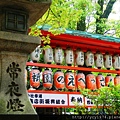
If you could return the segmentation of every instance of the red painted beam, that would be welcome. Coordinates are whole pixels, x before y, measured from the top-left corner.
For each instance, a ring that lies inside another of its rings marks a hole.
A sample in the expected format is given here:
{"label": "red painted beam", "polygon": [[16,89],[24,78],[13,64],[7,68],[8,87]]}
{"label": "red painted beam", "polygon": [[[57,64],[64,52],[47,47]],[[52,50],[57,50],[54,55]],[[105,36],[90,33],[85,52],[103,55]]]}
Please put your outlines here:
{"label": "red painted beam", "polygon": [[42,31],[44,30],[41,31],[44,36],[47,36],[49,34],[51,39],[53,39],[54,41],[54,39],[58,41],[59,40],[60,41],[73,42],[71,43],[75,42],[73,43],[79,43],[93,45],[99,46],[112,48],[116,49],[120,49],[120,44],[118,43],[108,41],[100,40],[92,38],[89,38],[81,36],[77,36],[68,34],[54,35],[47,31]]}
{"label": "red painted beam", "polygon": [[111,73],[118,74],[116,73],[120,74],[120,71],[112,70],[106,70],[91,68],[90,68],[85,67],[87,68],[83,67],[67,66],[60,65],[50,64],[38,63],[34,63],[28,62],[25,64],[28,66],[35,66],[45,68],[45,67],[49,68],[53,68],[64,69],[77,70],[85,71],[89,71],[92,72],[90,71],[95,72],[100,72],[107,73]]}
{"label": "red painted beam", "polygon": [[80,44],[72,42],[61,41],[59,40],[60,41],[53,39],[55,40],[52,39],[50,44],[54,49],[56,46],[60,46],[62,49],[66,49],[68,45],[69,46],[74,50],[77,50],[75,49],[79,48],[85,52],[88,50],[90,50],[95,53],[97,52],[95,51],[100,51],[102,53],[109,52],[111,54],[120,54],[120,50],[112,48],[106,47],[108,46],[104,47],[98,46],[86,44],[78,43]]}

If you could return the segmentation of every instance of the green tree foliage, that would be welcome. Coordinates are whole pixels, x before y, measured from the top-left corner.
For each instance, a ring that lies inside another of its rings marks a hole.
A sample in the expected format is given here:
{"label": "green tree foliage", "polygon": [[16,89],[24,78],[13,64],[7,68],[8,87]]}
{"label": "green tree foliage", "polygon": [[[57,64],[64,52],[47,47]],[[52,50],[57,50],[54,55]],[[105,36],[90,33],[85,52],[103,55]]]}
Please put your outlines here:
{"label": "green tree foliage", "polygon": [[112,9],[113,6],[116,1],[117,0],[109,0],[108,5],[107,3],[106,7],[104,11],[104,2],[108,2],[104,0],[98,0],[98,2],[97,2],[99,6],[99,10],[98,8],[96,14],[97,15],[96,22],[96,33],[103,34],[104,34],[105,31],[107,27],[106,23],[109,15],[111,13]]}
{"label": "green tree foliage", "polygon": [[[109,87],[106,86],[101,88],[94,91],[92,91],[88,89],[81,90],[81,95],[82,93],[84,97],[87,97],[91,99],[95,105],[94,112],[96,112],[96,114],[100,114],[98,113],[102,112],[102,114],[120,114],[120,85],[115,86],[111,83],[110,82]],[[78,107],[79,109],[78,113],[80,110],[84,112],[82,113],[85,114],[88,112],[85,112],[85,108],[80,109],[78,106],[77,105],[76,110],[78,110]],[[90,114],[92,114],[92,110],[94,109],[91,109]],[[99,107],[100,106],[102,107]]]}
{"label": "green tree foliage", "polygon": [[77,9],[73,7],[73,0],[66,1],[64,0],[53,0],[52,3],[51,7],[49,9],[44,16],[40,19],[38,21],[36,24],[38,25],[42,25],[44,26],[46,24],[50,25],[52,28],[49,29],[55,34],[56,32],[56,30],[60,29],[59,30],[58,32],[57,30],[57,33],[61,32],[65,32],[65,28],[68,28],[75,29],[76,25],[76,21],[78,21],[78,19],[81,15],[82,11],[81,9]]}
{"label": "green tree foliage", "polygon": [[[57,34],[64,33],[66,29],[70,29],[77,30],[86,31],[96,33],[103,34],[112,29],[112,30],[115,29],[116,30],[116,34],[118,34],[119,28],[120,27],[115,26],[116,21],[111,21],[107,19],[112,11],[112,10],[114,3],[118,0],[53,0],[51,5],[47,12],[44,14],[42,18],[41,18],[37,21],[35,26],[43,26],[47,24],[47,25],[51,26],[49,30],[54,34]],[[116,36],[119,37],[119,35]]]}
{"label": "green tree foliage", "polygon": [[[92,3],[92,0],[53,0],[52,4],[50,8],[42,18],[40,19],[39,20],[36,24],[39,25],[43,25],[47,24],[51,26],[51,29],[50,30],[54,33],[58,29],[61,31],[59,32],[64,32],[66,28],[67,29],[71,29],[75,30],[79,28],[81,30],[85,31],[86,27],[86,25],[85,21],[87,16],[91,16],[93,13],[93,11],[95,11],[97,7],[97,5]],[[84,26],[79,24],[79,23],[83,22]]]}

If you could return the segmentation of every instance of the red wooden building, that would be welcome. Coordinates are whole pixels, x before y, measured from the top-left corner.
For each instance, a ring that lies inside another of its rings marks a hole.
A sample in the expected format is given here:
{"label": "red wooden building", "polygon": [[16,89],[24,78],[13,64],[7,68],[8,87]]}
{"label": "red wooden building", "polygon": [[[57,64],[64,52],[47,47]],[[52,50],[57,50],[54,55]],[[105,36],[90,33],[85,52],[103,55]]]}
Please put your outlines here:
{"label": "red wooden building", "polygon": [[[49,32],[47,27],[46,27],[41,30],[41,31],[44,37],[45,36],[50,35],[51,43],[50,41],[50,46],[54,49],[59,46],[61,48],[64,50],[65,50],[69,47],[75,52],[79,47],[85,54],[87,51],[91,51],[94,55],[98,50],[101,54],[105,55],[107,53],[109,53],[112,57],[116,55],[120,56],[120,39],[118,38],[107,36],[105,36],[97,34],[93,34],[85,32],[74,30],[67,30],[65,34],[57,35],[56,36]],[[94,106],[92,102],[89,99],[85,98],[75,89],[74,91],[67,91],[47,90],[28,90],[28,94],[31,100],[34,107],[43,108],[67,108],[74,107],[73,100],[72,102],[73,97],[76,101],[79,101],[79,105],[89,107]],[[42,68],[47,68],[67,70],[81,71],[85,73],[86,74],[90,72],[110,73],[111,74],[120,74],[120,70],[118,69],[105,69],[93,67],[88,67],[84,64],[83,66],[77,66],[75,62],[72,66],[65,65],[49,64],[37,62],[38,63],[28,62],[27,62],[26,66],[36,66]]]}

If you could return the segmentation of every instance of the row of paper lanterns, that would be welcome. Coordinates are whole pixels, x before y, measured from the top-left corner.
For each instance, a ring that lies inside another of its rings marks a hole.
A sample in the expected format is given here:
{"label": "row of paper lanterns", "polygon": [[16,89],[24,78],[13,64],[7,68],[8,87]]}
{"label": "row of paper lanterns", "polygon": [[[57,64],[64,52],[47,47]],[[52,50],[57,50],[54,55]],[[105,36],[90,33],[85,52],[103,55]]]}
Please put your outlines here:
{"label": "row of paper lanterns", "polygon": [[[120,56],[118,54],[113,56],[111,54],[107,53],[106,52],[103,56],[103,54],[99,52],[96,52],[95,54],[90,51],[84,52],[82,50],[78,49],[74,52],[70,47],[65,50],[65,54],[62,49],[63,48],[57,47],[54,49],[54,53],[53,54],[53,50],[50,46],[50,48],[46,48],[43,52],[44,56],[44,61],[45,63],[49,63],[51,64],[54,60],[55,62],[55,63],[60,65],[60,63],[61,65],[65,56],[65,61],[67,65],[71,65],[75,63],[79,66],[83,66],[84,64],[88,67],[91,67],[95,65],[98,68],[100,68],[104,66],[107,69],[109,69],[113,67],[114,69],[119,70],[120,68]],[[40,46],[39,46],[31,53],[30,57],[33,62],[35,61],[38,62],[40,58]],[[74,56],[74,54],[75,52],[75,55]],[[75,56],[76,56],[77,57],[73,57]]]}
{"label": "row of paper lanterns", "polygon": [[[108,86],[111,81],[114,85],[116,85],[120,84],[120,76],[118,75],[117,74],[115,78],[109,74],[105,77],[101,74],[99,74],[96,76],[91,73],[90,73],[85,76],[82,72],[78,71],[78,73],[76,74],[71,71],[72,70],[67,70],[66,74],[65,72],[64,74],[61,70],[57,70],[54,74],[53,76],[53,72],[50,69],[46,68],[42,73],[42,80],[43,88],[48,90],[52,89],[53,84],[56,89],[57,90],[61,90],[65,88],[69,90],[73,90],[78,89],[79,91],[79,87],[83,89],[83,88],[87,88],[92,90],[102,88],[100,87]],[[30,72],[30,86],[34,88],[36,88],[40,87],[40,78],[41,72],[36,68],[38,67],[34,67]]]}

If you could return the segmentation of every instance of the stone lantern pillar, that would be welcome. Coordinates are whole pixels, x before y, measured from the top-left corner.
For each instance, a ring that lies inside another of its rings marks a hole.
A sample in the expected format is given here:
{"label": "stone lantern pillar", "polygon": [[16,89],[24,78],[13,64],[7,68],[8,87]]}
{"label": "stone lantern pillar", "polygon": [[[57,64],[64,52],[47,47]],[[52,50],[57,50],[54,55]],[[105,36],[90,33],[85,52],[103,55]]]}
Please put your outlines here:
{"label": "stone lantern pillar", "polygon": [[0,114],[36,114],[36,113],[28,97],[26,86],[25,87],[24,72],[28,56],[37,46],[41,44],[41,42],[40,37],[27,36],[27,32],[28,28],[36,22],[46,11],[49,7],[51,3],[51,0],[3,0],[1,1],[0,2]]}

